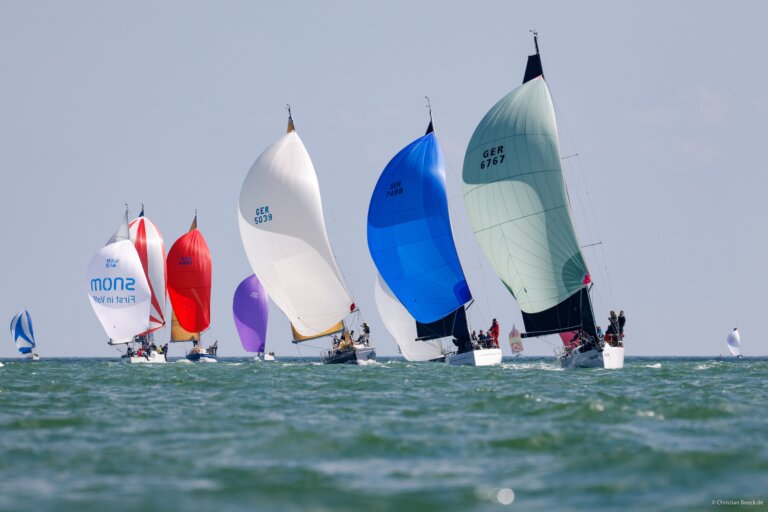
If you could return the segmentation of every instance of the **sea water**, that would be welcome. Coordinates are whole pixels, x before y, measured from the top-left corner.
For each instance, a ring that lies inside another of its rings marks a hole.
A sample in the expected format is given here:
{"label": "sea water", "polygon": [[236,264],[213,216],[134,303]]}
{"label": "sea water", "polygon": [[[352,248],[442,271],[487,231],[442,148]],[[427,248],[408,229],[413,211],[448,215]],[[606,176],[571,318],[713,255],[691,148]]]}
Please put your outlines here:
{"label": "sea water", "polygon": [[753,510],[768,507],[768,359],[627,358],[624,370],[587,369],[562,371],[550,357],[507,360],[499,367],[472,368],[388,360],[368,366],[324,366],[313,360],[286,359],[273,363],[227,358],[217,364],[140,366],[99,359],[50,359],[35,363],[6,359],[0,371],[0,510],[156,510],[395,511],[542,510],[708,510],[744,499]]}

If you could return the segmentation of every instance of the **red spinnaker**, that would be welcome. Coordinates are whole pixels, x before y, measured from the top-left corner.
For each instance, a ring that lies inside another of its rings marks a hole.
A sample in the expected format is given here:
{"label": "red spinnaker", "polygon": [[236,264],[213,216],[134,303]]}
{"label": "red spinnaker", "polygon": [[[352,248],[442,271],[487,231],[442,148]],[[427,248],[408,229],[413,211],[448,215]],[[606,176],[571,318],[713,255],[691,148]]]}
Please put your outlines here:
{"label": "red spinnaker", "polygon": [[177,240],[168,252],[167,261],[167,286],[172,307],[181,326],[189,332],[201,332],[208,328],[210,323],[210,305],[212,274],[212,266],[210,253],[206,241],[198,229],[194,228]]}

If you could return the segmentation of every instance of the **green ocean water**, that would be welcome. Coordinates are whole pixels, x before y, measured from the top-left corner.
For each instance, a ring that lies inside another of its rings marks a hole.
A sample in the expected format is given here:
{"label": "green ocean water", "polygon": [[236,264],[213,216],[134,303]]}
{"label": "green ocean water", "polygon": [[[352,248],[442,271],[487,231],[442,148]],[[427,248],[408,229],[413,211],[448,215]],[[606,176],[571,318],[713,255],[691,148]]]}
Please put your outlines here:
{"label": "green ocean water", "polygon": [[137,367],[99,359],[51,359],[32,364],[6,359],[0,370],[0,510],[181,510],[222,512],[240,510],[315,511],[658,510],[768,509],[768,505],[727,505],[732,500],[768,500],[768,359],[628,358],[624,370],[560,370],[551,358],[523,358],[490,368],[447,367],[442,364],[384,360],[372,366],[324,366],[306,359],[264,364],[238,358],[207,365],[175,364]]}

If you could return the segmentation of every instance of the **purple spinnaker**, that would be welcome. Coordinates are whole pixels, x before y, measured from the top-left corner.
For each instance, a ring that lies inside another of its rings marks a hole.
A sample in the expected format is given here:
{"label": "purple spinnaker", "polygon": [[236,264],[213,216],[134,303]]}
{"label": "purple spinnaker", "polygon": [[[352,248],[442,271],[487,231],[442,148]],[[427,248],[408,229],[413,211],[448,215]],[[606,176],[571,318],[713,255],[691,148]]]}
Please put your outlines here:
{"label": "purple spinnaker", "polygon": [[233,305],[233,314],[235,323],[243,348],[249,352],[264,352],[265,347],[268,316],[268,297],[266,291],[255,275],[251,275],[240,283],[234,294]]}

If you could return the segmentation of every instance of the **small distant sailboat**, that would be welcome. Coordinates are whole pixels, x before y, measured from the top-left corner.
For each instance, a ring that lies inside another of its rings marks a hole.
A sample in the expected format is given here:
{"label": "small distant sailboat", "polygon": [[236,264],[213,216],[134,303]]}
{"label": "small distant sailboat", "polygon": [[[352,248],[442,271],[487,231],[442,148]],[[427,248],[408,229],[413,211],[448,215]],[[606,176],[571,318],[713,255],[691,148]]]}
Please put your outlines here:
{"label": "small distant sailboat", "polygon": [[407,361],[444,361],[445,353],[441,338],[433,339],[421,339],[421,337],[429,337],[429,333],[418,334],[420,325],[394,295],[380,275],[377,275],[374,290],[374,298],[381,318],[386,328],[398,345],[400,352]]}
{"label": "small distant sailboat", "polygon": [[521,308],[526,331],[521,338],[567,333],[568,343],[558,357],[561,367],[623,367],[624,349],[621,340],[614,346],[599,340],[590,296],[591,278],[580,247],[571,215],[559,150],[555,113],[548,86],[544,78],[536,35],[534,31],[535,54],[529,57],[522,84],[496,103],[482,119],[471,138],[465,156],[463,172],[465,206],[477,241],[490,261],[499,277]]}
{"label": "small distant sailboat", "polygon": [[248,352],[256,353],[255,360],[264,361],[275,361],[274,352],[265,353],[266,336],[268,321],[268,295],[255,275],[251,275],[240,283],[235,292],[233,300],[233,313],[235,325],[243,347]]}
{"label": "small distant sailboat", "polygon": [[217,362],[216,354],[218,346],[218,341],[205,349],[201,344],[201,333],[210,326],[210,302],[212,282],[212,263],[209,248],[197,225],[197,212],[189,230],[176,241],[168,252],[167,267],[168,291],[173,312],[171,334],[171,342],[190,342],[194,345],[185,358],[193,362]]}
{"label": "small distant sailboat", "polygon": [[737,328],[734,328],[732,332],[728,336],[726,340],[728,348],[731,354],[737,358],[743,358],[741,346],[740,334]]}
{"label": "small distant sailboat", "polygon": [[362,363],[375,359],[375,350],[366,333],[355,339],[352,333],[360,313],[341,275],[326,232],[318,179],[309,155],[295,128],[289,107],[288,131],[260,154],[245,179],[240,192],[238,217],[242,242],[251,267],[273,301],[290,320],[294,344],[326,337],[334,337],[332,348],[321,355],[325,364]]}
{"label": "small distant sailboat", "polygon": [[515,357],[521,357],[524,350],[522,341],[521,332],[513,324],[513,327],[509,334],[509,342],[510,348],[512,352]]}
{"label": "small distant sailboat", "polygon": [[478,348],[473,345],[467,323],[466,308],[473,300],[459,260],[452,233],[445,185],[446,181],[443,154],[436,137],[430,108],[430,121],[425,134],[412,142],[395,155],[382,172],[372,194],[368,212],[367,236],[369,251],[381,277],[395,296],[417,322],[418,340],[425,341],[450,338],[457,350],[444,356],[449,365],[485,366],[499,364],[502,357],[501,348]]}
{"label": "small distant sailboat", "polygon": [[135,337],[148,331],[150,327],[150,310],[152,299],[152,293],[139,254],[129,236],[128,210],[126,206],[124,218],[117,230],[103,247],[92,257],[86,272],[89,300],[96,315],[110,340],[111,345],[134,342]]}
{"label": "small distant sailboat", "polygon": [[18,350],[25,360],[33,361],[37,361],[41,358],[32,350],[36,347],[36,342],[33,329],[31,317],[27,309],[13,316],[10,326],[10,330],[16,344]]}

